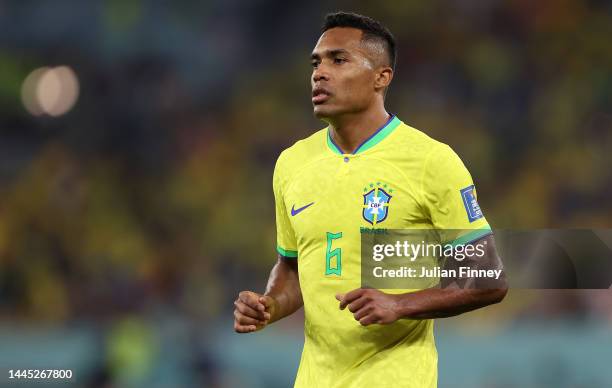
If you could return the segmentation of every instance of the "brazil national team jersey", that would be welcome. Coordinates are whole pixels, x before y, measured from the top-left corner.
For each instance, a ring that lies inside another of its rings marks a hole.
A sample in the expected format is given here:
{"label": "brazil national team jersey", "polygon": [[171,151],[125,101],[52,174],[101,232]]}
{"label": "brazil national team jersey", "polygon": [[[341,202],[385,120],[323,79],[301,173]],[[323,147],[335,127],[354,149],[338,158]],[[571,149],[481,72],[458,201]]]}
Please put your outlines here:
{"label": "brazil national team jersey", "polygon": [[[472,241],[490,233],[490,228],[477,203],[472,178],[463,163],[450,147],[405,124],[396,117],[392,118],[352,154],[344,154],[334,143],[326,127],[282,152],[275,167],[273,183],[276,204],[277,250],[283,256],[297,260],[305,313],[305,342],[295,386],[300,388],[393,387],[435,387],[437,383],[437,355],[433,334],[433,320],[415,320],[401,319],[391,324],[362,326],[347,309],[341,311],[335,295],[361,287],[361,228],[416,229],[458,229],[467,230],[461,241]],[[374,201],[377,206],[368,206]]]}

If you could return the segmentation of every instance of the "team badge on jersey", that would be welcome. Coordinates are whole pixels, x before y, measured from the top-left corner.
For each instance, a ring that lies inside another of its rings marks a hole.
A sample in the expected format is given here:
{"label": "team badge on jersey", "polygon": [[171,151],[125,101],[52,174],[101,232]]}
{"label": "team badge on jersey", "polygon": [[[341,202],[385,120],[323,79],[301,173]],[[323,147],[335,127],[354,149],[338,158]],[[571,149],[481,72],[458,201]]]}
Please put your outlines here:
{"label": "team badge on jersey", "polygon": [[389,210],[389,203],[392,197],[390,194],[394,191],[385,184],[378,181],[376,184],[372,183],[367,187],[365,187],[363,197],[364,201],[362,214],[364,219],[372,225],[376,225],[382,222],[387,218]]}
{"label": "team badge on jersey", "polygon": [[460,191],[464,206],[466,210],[469,222],[472,222],[479,219],[483,217],[483,214],[479,205],[476,198],[475,185],[470,186],[465,188]]}

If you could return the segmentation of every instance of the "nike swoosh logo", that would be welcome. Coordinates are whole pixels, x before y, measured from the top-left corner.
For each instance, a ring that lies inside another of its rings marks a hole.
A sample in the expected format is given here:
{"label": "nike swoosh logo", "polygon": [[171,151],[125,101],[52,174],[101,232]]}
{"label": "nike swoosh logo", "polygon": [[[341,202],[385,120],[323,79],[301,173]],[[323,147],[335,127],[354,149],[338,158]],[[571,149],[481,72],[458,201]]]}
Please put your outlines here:
{"label": "nike swoosh logo", "polygon": [[292,206],[291,211],[291,216],[295,216],[296,215],[307,208],[314,204],[314,202],[311,202],[311,203],[297,209],[294,209],[294,207],[295,205]]}

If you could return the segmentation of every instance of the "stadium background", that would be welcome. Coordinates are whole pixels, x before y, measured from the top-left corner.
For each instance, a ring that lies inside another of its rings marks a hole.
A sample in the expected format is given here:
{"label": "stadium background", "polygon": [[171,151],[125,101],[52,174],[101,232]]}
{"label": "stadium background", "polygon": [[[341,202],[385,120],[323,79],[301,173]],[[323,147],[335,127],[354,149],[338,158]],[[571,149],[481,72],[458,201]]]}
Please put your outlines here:
{"label": "stadium background", "polygon": [[[0,1],[0,354],[0,386],[10,386],[8,368],[73,368],[78,387],[289,387],[296,371],[302,338],[302,318],[299,314],[254,335],[242,336],[232,333],[232,303],[240,289],[262,290],[276,255],[271,177],[276,156],[285,147],[323,126],[312,117],[309,93],[310,57],[324,13],[340,9],[357,11],[381,19],[398,39],[398,69],[387,99],[388,108],[406,122],[453,146],[475,177],[482,208],[494,228],[610,228],[612,224],[612,45],[612,4],[608,1],[549,0],[328,2],[204,1],[163,2],[151,0],[61,1]],[[463,316],[436,321],[436,332],[440,357],[440,387],[611,387],[612,301],[610,290],[570,291],[511,290],[505,303]]]}

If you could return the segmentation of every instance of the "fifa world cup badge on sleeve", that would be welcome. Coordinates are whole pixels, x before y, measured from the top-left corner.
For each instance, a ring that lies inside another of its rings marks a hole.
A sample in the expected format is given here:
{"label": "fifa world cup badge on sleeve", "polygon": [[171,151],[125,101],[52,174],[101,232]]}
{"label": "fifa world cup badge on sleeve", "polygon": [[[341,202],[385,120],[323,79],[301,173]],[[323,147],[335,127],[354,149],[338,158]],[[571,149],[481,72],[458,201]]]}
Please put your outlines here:
{"label": "fifa world cup badge on sleeve", "polygon": [[483,214],[479,205],[476,197],[475,186],[471,185],[461,190],[460,191],[464,206],[466,210],[469,222],[475,221],[483,217]]}

